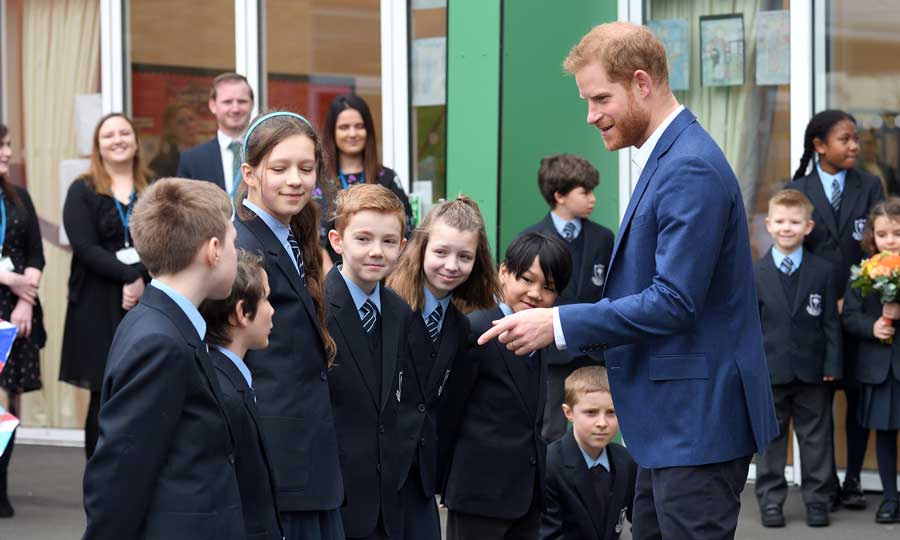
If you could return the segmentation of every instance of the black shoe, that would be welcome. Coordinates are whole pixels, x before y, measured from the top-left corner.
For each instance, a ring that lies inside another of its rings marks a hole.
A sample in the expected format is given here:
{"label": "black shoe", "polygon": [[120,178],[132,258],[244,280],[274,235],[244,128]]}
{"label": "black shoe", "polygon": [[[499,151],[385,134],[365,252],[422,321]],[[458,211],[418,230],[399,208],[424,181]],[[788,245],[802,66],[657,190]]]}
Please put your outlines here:
{"label": "black shoe", "polygon": [[898,513],[900,513],[897,499],[883,499],[879,506],[878,510],[875,517],[875,523],[894,523],[898,521]]}
{"label": "black shoe", "polygon": [[826,527],[830,524],[827,506],[823,504],[811,504],[806,507],[806,521],[808,526],[813,527]]}
{"label": "black shoe", "polygon": [[846,478],[841,491],[841,501],[846,508],[856,510],[863,510],[867,507],[867,502],[859,480],[858,478],[850,478]]}
{"label": "black shoe", "polygon": [[781,506],[775,505],[770,505],[760,509],[762,526],[771,528],[784,527],[785,525],[785,520]]}
{"label": "black shoe", "polygon": [[839,489],[831,495],[827,507],[829,512],[834,512],[842,508],[841,490]]}
{"label": "black shoe", "polygon": [[0,518],[9,518],[13,517],[14,513],[13,507],[12,507],[8,498],[6,497],[0,497]]}

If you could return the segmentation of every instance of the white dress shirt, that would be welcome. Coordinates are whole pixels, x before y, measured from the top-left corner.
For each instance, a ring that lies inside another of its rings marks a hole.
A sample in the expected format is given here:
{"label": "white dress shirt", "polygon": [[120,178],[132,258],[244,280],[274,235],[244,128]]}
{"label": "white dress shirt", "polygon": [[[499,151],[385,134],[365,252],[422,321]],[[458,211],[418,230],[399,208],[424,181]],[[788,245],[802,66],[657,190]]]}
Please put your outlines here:
{"label": "white dress shirt", "polygon": [[218,129],[217,134],[217,139],[220,147],[220,151],[223,169],[224,179],[226,192],[231,196],[234,185],[233,161],[234,157],[233,151],[228,147],[234,140],[242,144],[242,137],[233,139]]}

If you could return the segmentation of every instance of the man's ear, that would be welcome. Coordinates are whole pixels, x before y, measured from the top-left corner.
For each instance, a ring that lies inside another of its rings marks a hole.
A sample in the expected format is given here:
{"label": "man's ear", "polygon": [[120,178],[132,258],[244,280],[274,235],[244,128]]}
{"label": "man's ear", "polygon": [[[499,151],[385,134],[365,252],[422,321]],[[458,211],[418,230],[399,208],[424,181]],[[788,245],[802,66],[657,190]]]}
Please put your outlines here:
{"label": "man's ear", "polygon": [[634,71],[632,83],[634,89],[635,88],[640,96],[644,98],[648,97],[652,91],[654,86],[654,81],[646,71],[638,69]]}
{"label": "man's ear", "polygon": [[335,230],[333,229],[328,232],[328,238],[333,250],[338,254],[342,256],[342,242],[341,235]]}

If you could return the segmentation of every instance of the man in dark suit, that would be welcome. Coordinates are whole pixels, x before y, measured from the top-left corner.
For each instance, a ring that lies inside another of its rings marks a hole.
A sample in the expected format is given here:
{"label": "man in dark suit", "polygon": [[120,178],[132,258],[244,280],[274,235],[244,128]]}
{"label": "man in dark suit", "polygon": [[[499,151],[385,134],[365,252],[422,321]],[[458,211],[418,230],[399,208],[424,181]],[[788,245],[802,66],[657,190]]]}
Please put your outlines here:
{"label": "man in dark suit", "polygon": [[789,429],[792,420],[799,442],[803,482],[802,488],[808,526],[825,526],[829,524],[828,507],[831,490],[830,479],[833,456],[831,421],[831,392],[826,382],[842,377],[841,329],[832,279],[832,263],[805,251],[802,246],[803,240],[813,227],[811,219],[813,208],[807,197],[797,190],[787,189],[777,193],[770,199],[766,224],[774,243],[773,249],[753,265],[764,341],[780,434],[757,460],[756,490],[763,526],[781,528],[785,523],[782,507],[787,497],[787,484],[784,477]]}
{"label": "man in dark suit", "polygon": [[209,109],[216,118],[217,132],[213,139],[183,152],[180,156],[177,173],[178,177],[209,181],[214,183],[231,195],[235,193],[240,180],[241,150],[243,136],[248,127],[254,104],[254,93],[245,77],[236,73],[223,73],[215,78],[210,92]]}
{"label": "man in dark suit", "polygon": [[540,535],[541,540],[617,540],[624,527],[625,518],[631,520],[637,466],[624,447],[611,442],[618,432],[618,423],[610,392],[606,369],[599,366],[587,366],[576,370],[565,379],[565,402],[561,408],[572,425],[572,430],[566,433],[561,440],[551,443],[547,450],[546,499]]}
{"label": "man in dark suit", "polygon": [[[221,391],[204,342],[206,325],[196,306],[205,298],[223,298],[229,294],[236,270],[235,229],[230,223],[231,205],[224,194],[210,185],[176,179],[158,181],[143,192],[132,215],[131,228],[137,252],[154,279],[146,289],[138,305],[129,312],[118,327],[110,352],[102,389],[98,445],[86,468],[84,479],[84,503],[87,516],[86,540],[156,538],[192,540],[201,537],[241,540],[246,537],[234,464],[232,429],[222,409]],[[199,245],[196,250],[171,250],[171,245]],[[184,208],[194,209],[188,216]]]}
{"label": "man in dark suit", "polygon": [[[590,220],[594,208],[595,200],[594,190],[599,182],[599,171],[585,158],[569,154],[557,154],[542,159],[538,175],[538,186],[543,197],[551,209],[543,220],[527,228],[523,232],[542,232],[546,234],[557,235],[565,241],[572,257],[573,275],[567,287],[559,295],[556,305],[580,303],[592,303],[600,300],[604,282],[614,243],[614,236],[611,230]],[[572,359],[564,352],[551,347],[544,352],[548,365],[548,386],[547,401],[544,413],[543,436],[548,442],[559,439],[566,431],[567,423],[562,411],[564,379],[579,367],[594,364],[593,360],[586,356]]]}
{"label": "man in dark suit", "polygon": [[607,150],[636,147],[632,160],[641,173],[621,223],[606,279],[605,298],[599,302],[520,312],[500,322],[478,339],[480,343],[497,337],[519,356],[554,343],[574,355],[604,351],[617,412],[630,453],[639,464],[634,511],[634,538],[733,538],[752,453],[761,452],[778,433],[761,335],[745,211],[739,185],[721,150],[688,109],[679,104],[669,88],[665,48],[646,27],[618,22],[597,26],[574,47],[565,64],[588,103],[588,122],[600,130]]}

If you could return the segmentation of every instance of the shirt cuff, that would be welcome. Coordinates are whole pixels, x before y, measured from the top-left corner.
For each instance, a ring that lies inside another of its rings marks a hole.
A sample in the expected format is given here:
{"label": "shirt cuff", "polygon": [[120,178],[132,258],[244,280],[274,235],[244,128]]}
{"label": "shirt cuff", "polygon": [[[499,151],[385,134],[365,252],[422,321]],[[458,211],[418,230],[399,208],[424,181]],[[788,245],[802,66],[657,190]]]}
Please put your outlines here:
{"label": "shirt cuff", "polygon": [[555,344],[558,350],[563,351],[567,349],[559,314],[559,307],[553,307],[553,327]]}

